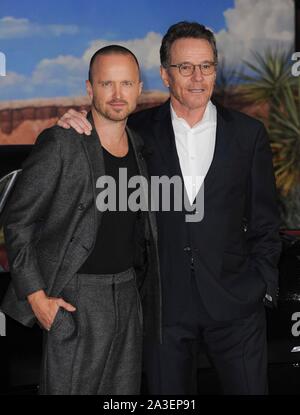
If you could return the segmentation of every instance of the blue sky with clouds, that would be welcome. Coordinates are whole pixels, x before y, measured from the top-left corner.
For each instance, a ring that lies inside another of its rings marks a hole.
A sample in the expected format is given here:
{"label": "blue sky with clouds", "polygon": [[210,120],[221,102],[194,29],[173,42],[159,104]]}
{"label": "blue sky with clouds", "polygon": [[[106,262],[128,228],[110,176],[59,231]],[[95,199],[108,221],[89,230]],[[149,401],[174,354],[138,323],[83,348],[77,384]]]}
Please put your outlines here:
{"label": "blue sky with clouds", "polygon": [[93,52],[100,47],[110,43],[121,43],[133,50],[141,61],[146,89],[163,89],[159,76],[159,67],[158,52],[162,35],[172,23],[181,20],[195,20],[204,23],[215,32],[219,49],[233,65],[241,59],[247,57],[252,49],[261,47],[270,43],[280,42],[284,45],[291,43],[293,36],[293,0],[210,0],[167,1],[159,0],[130,1],[84,0],[55,0],[49,1],[27,0],[15,2],[7,0],[1,0],[0,13],[0,51],[5,53],[7,61],[7,76],[0,78],[0,100],[23,99],[29,98],[78,95],[85,94],[84,81],[86,77],[89,60]]}

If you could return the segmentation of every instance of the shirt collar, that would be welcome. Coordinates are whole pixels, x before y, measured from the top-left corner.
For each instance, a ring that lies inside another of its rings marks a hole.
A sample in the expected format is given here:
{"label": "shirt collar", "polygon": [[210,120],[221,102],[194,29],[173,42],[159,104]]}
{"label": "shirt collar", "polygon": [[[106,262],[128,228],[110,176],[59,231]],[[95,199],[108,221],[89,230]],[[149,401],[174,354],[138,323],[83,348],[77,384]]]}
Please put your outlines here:
{"label": "shirt collar", "polygon": [[205,127],[211,124],[215,124],[217,120],[216,108],[214,104],[210,101],[209,101],[207,105],[202,119],[196,124],[192,127],[191,128],[187,122],[186,122],[184,118],[178,117],[174,109],[173,108],[171,103],[170,102],[171,116],[172,122],[179,126],[185,127],[185,129],[192,130],[196,130],[201,127],[206,126]]}

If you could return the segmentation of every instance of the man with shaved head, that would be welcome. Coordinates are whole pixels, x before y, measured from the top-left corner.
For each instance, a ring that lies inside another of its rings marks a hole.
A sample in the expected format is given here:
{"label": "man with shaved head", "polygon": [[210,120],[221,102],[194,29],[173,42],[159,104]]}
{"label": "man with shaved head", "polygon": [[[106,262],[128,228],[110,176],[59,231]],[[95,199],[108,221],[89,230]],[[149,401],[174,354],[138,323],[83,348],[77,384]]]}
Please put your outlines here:
{"label": "man with shaved head", "polygon": [[[28,327],[37,322],[44,330],[44,341],[40,388],[40,394],[71,394],[92,395],[138,394],[140,390],[142,341],[143,329],[160,340],[160,288],[154,214],[130,207],[129,202],[133,189],[127,189],[129,180],[137,176],[147,177],[141,138],[126,126],[127,118],[135,109],[142,87],[137,59],[130,50],[115,44],[96,51],[91,60],[86,88],[91,101],[91,110],[87,117],[93,129],[88,138],[72,129],[67,131],[56,126],[42,132],[24,165],[9,205],[9,212],[4,229],[12,283],[2,305],[2,310]],[[105,206],[106,186],[112,181],[121,194],[111,194],[115,206]],[[127,209],[122,209],[120,197],[128,192]],[[147,301],[148,307],[142,313],[140,293],[143,301]]]}

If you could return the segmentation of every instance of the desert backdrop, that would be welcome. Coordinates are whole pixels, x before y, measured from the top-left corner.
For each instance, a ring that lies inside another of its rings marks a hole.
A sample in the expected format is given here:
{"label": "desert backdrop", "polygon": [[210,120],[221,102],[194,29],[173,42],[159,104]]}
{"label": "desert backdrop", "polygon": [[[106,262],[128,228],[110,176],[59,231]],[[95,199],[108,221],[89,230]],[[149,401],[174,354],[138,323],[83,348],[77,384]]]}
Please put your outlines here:
{"label": "desert backdrop", "polygon": [[[70,108],[81,110],[88,110],[90,106],[90,101],[88,97],[74,97],[26,100],[4,101],[0,101],[0,145],[33,144],[41,131],[53,125],[61,115],[65,113]],[[139,110],[161,104],[168,99],[168,94],[162,91],[147,91],[142,94],[139,100],[137,110]]]}
{"label": "desert backdrop", "polygon": [[[80,110],[84,109],[88,110],[90,106],[90,101],[88,97],[83,96],[81,97],[74,97],[22,100],[0,101],[0,145],[33,144],[40,132],[54,124],[60,116],[66,112],[69,108]],[[267,105],[256,105],[241,101],[239,97],[235,93],[227,94],[226,97],[218,95],[218,92],[215,97],[217,101],[231,107],[242,111],[250,115],[261,117],[265,115],[267,111]],[[169,96],[167,92],[159,91],[147,91],[141,94],[136,111],[159,105],[167,100]]]}

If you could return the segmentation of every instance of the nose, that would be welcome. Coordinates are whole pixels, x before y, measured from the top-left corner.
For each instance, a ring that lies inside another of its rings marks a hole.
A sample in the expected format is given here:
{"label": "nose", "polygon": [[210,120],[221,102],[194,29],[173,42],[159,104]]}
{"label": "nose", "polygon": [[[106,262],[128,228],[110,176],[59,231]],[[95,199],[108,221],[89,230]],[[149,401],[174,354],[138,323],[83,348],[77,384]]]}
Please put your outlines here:
{"label": "nose", "polygon": [[203,74],[202,74],[200,66],[195,66],[195,69],[193,74],[192,75],[193,80],[200,81],[202,81],[204,78]]}
{"label": "nose", "polygon": [[121,98],[121,85],[117,83],[114,83],[113,96],[114,98],[119,99]]}

